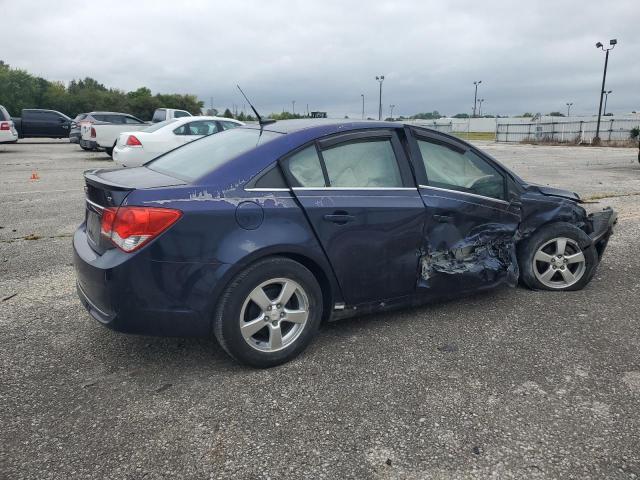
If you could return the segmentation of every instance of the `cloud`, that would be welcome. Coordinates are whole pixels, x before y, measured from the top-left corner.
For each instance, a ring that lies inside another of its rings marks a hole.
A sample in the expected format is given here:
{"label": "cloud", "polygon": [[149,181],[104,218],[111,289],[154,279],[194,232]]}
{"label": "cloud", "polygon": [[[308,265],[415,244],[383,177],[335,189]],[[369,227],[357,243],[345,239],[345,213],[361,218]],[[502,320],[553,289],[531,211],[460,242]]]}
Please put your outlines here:
{"label": "cloud", "polygon": [[485,100],[483,111],[500,114],[562,110],[566,101],[574,101],[574,113],[595,113],[605,55],[594,47],[595,42],[618,38],[619,44],[611,54],[607,88],[615,91],[609,98],[608,110],[624,112],[640,109],[638,89],[640,78],[640,38],[637,34],[637,6],[634,0],[619,0],[605,4],[576,1],[503,2],[499,1],[371,1],[325,0],[321,2],[288,1],[182,2],[135,1],[83,2],[72,1],[51,3],[1,1],[3,37],[13,39],[0,53],[5,62],[50,79],[63,81],[90,76],[109,86],[129,90],[145,85],[155,92],[195,93],[208,105],[212,96],[215,107],[242,106],[244,102],[234,85],[240,83],[262,112],[287,110],[296,99],[296,109],[326,110],[336,116],[360,114],[361,94],[365,95],[367,115],[377,114],[378,85],[374,76],[384,74],[383,96],[384,112],[393,102],[396,115],[435,110],[445,113],[469,112],[473,105],[473,80],[483,80],[479,94]]}

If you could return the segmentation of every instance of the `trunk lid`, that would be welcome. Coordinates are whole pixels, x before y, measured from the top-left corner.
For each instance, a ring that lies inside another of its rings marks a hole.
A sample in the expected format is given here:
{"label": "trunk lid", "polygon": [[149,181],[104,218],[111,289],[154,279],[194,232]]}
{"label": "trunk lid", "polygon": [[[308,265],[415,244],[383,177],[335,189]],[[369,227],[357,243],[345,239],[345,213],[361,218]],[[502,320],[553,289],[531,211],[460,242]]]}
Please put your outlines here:
{"label": "trunk lid", "polygon": [[106,208],[117,208],[122,204],[131,191],[138,189],[145,189],[178,185],[184,185],[186,182],[164,174],[150,170],[144,167],[123,169],[92,170],[84,172],[86,197],[85,206],[85,220],[88,243],[95,252],[101,255],[107,250],[115,247],[101,235],[101,225],[103,213]]}

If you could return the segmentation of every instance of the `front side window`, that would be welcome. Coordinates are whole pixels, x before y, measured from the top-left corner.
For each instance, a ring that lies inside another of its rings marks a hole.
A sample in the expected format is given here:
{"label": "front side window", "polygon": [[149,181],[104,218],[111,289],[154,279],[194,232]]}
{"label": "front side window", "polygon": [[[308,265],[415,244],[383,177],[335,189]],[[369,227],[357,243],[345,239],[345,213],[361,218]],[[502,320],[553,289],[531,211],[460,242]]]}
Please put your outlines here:
{"label": "front side window", "polygon": [[505,182],[503,176],[491,165],[471,150],[465,152],[444,144],[418,139],[417,142],[425,168],[428,181],[430,186],[455,190],[503,200],[505,199]]}
{"label": "front side window", "polygon": [[281,136],[281,133],[257,129],[242,128],[225,131],[215,135],[207,136],[189,143],[182,147],[169,152],[145,165],[152,170],[189,181],[194,180],[214,171],[236,157],[254,148]]}
{"label": "front side window", "polygon": [[390,188],[403,186],[401,175],[390,138],[379,139],[366,141],[361,140],[338,144],[321,152],[323,158],[331,187],[374,188]]}
{"label": "front side window", "polygon": [[285,162],[289,171],[295,180],[295,186],[302,187],[326,187],[320,160],[315,145],[311,145],[289,157]]}
{"label": "front side window", "polygon": [[196,121],[186,124],[189,130],[188,135],[194,135],[201,136],[213,134],[218,132],[218,128],[217,123],[213,120],[205,120],[201,121]]}
{"label": "front side window", "polygon": [[166,120],[166,110],[162,109],[159,109],[154,112],[152,119],[152,122],[156,123],[157,122],[161,122]]}
{"label": "front side window", "polygon": [[237,123],[228,121],[220,121],[220,122],[225,130],[239,127],[241,125]]}

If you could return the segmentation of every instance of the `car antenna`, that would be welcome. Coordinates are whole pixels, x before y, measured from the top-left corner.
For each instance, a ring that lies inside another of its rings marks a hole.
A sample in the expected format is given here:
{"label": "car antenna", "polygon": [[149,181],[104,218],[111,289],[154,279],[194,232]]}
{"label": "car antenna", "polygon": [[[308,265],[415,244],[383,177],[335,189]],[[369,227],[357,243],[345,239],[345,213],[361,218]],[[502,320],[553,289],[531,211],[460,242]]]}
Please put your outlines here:
{"label": "car antenna", "polygon": [[262,118],[245,94],[239,85],[237,85],[238,90],[239,90],[255,114],[258,120],[258,122],[261,127],[268,124],[274,123],[277,121],[274,119],[262,119]]}

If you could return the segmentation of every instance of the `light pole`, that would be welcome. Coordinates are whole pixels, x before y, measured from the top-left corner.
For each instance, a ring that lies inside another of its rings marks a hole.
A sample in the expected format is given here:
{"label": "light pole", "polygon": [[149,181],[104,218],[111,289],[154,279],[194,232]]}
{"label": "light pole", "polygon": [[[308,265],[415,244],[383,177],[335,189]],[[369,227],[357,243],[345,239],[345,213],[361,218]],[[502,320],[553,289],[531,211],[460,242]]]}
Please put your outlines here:
{"label": "light pole", "polygon": [[603,116],[606,116],[606,112],[608,96],[611,92],[612,94],[612,90],[611,90],[603,92],[605,96],[603,112]]}
{"label": "light pole", "polygon": [[617,43],[617,39],[611,39],[609,43],[610,47],[605,49],[601,42],[596,42],[596,48],[599,48],[606,52],[602,84],[600,95],[599,111],[597,125],[596,134],[592,142],[597,145],[600,143],[600,139],[599,135],[601,119],[603,99],[603,96],[605,92],[605,87],[606,75],[608,63],[609,52],[614,48]]}
{"label": "light pole", "polygon": [[474,99],[473,116],[474,117],[476,117],[477,97],[477,95],[478,85],[483,82],[481,80],[479,81],[475,81],[473,82],[475,87]]}
{"label": "light pole", "polygon": [[393,121],[393,110],[395,106],[395,104],[391,104],[390,107],[390,117]]}
{"label": "light pole", "polygon": [[365,103],[364,94],[361,94],[362,100],[362,120],[364,120],[365,116]]}
{"label": "light pole", "polygon": [[482,114],[482,103],[486,100],[484,99],[478,99],[479,106],[479,110],[478,114],[481,118]]}
{"label": "light pole", "polygon": [[567,109],[567,117],[570,117],[570,111],[571,107],[573,104],[573,102],[568,102],[566,103]]}
{"label": "light pole", "polygon": [[294,100],[292,100],[292,115],[295,115],[295,105],[296,101]]}
{"label": "light pole", "polygon": [[377,79],[375,80],[379,82],[379,120],[381,120],[382,116],[382,84],[384,80],[384,75],[374,77]]}

